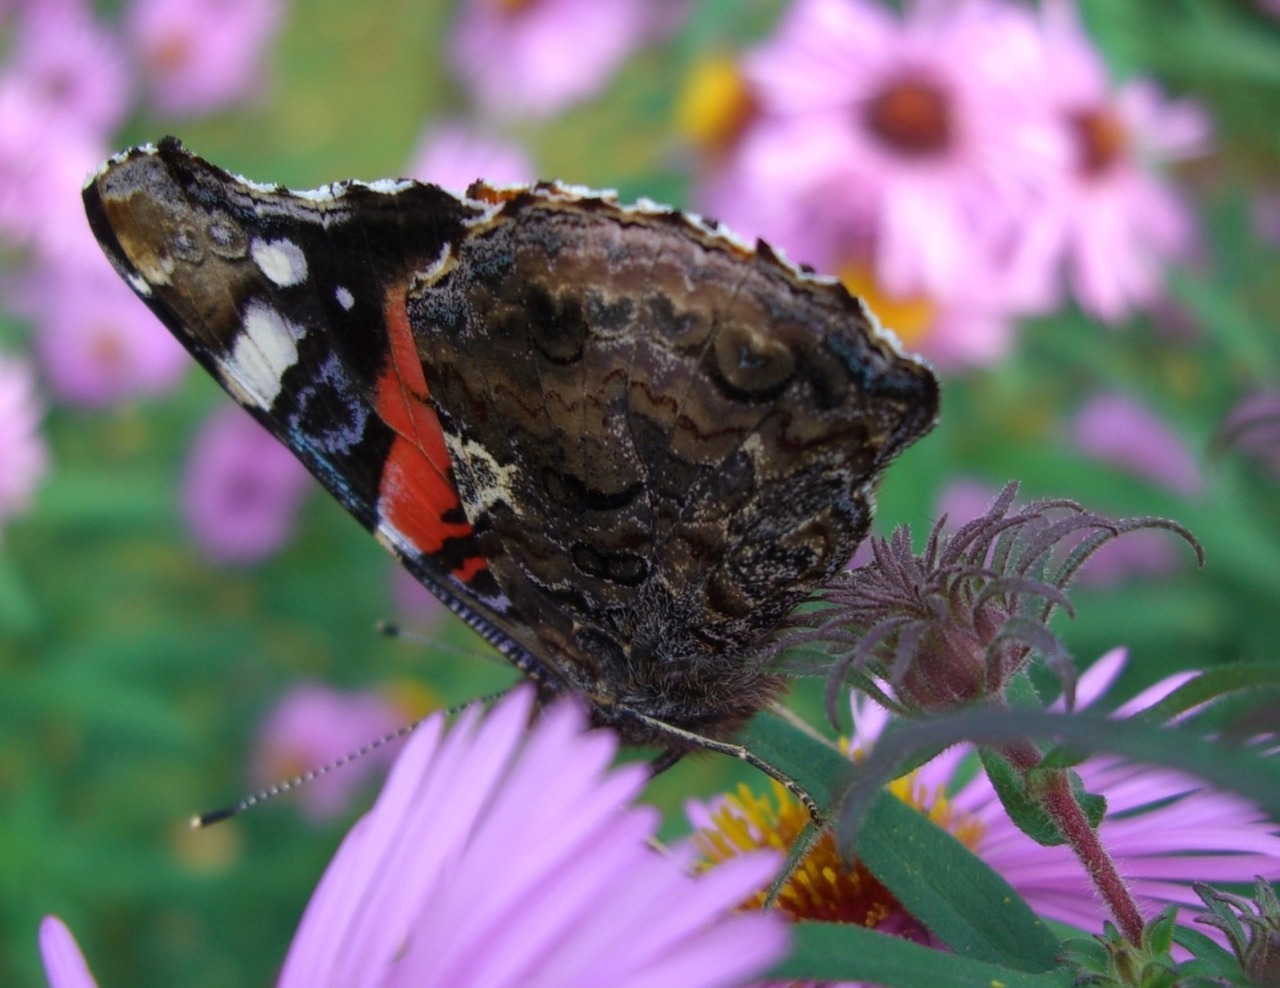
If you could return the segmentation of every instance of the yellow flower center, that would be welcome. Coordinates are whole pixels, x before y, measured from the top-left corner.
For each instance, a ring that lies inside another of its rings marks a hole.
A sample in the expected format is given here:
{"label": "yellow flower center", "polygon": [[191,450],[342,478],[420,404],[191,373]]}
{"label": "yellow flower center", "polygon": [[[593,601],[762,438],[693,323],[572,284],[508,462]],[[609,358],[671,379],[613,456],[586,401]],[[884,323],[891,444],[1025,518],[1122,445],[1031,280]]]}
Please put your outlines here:
{"label": "yellow flower center", "polygon": [[[841,858],[831,832],[824,833],[790,876],[778,896],[777,907],[793,919],[839,922],[875,928],[891,917],[908,918],[896,898],[856,859],[850,867]],[[710,815],[715,829],[700,829],[693,837],[707,868],[746,852],[767,847],[787,854],[809,821],[808,811],[775,781],[771,795],[758,796],[743,784]],[[955,811],[941,790],[930,793],[917,784],[915,772],[892,783],[889,791],[945,828],[970,848],[975,848],[984,831],[980,821]],[[758,908],[764,904],[765,890],[761,890],[747,906]],[[902,933],[912,925],[899,923],[895,931]]]}
{"label": "yellow flower center", "polygon": [[705,59],[696,64],[679,93],[675,109],[676,129],[692,143],[708,151],[723,151],[732,145],[749,124],[757,109],[754,98],[734,59],[725,54]]}
{"label": "yellow flower center", "polygon": [[907,348],[917,348],[928,336],[937,314],[936,305],[924,295],[900,296],[889,294],[879,284],[869,263],[858,260],[848,262],[839,268],[837,275],[850,292],[860,297],[885,327],[892,330]]}

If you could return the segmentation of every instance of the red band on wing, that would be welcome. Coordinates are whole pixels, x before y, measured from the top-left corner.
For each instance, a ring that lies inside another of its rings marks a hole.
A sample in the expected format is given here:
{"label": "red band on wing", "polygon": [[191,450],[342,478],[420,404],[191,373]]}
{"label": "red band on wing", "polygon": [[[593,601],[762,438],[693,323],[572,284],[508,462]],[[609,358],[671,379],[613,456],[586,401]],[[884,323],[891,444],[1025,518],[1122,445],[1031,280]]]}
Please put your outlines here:
{"label": "red band on wing", "polygon": [[[378,506],[381,517],[423,555],[440,553],[448,539],[467,538],[473,531],[465,520],[446,521],[449,516],[462,519],[460,501],[451,481],[450,461],[439,419],[427,400],[429,392],[406,311],[404,284],[396,284],[384,297],[384,317],[390,345],[390,358],[378,382],[374,405],[380,417],[397,433],[383,468]],[[487,566],[482,556],[472,554],[450,574],[466,583]]]}

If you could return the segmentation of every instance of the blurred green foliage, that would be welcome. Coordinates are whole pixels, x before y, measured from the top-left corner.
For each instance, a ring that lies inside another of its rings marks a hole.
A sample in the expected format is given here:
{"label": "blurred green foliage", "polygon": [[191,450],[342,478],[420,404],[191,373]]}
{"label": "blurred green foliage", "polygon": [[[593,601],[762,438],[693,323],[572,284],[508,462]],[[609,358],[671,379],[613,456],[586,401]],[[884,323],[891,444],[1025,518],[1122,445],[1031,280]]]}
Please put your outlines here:
{"label": "blurred green foliage", "polygon": [[[315,881],[349,821],[309,825],[283,800],[204,833],[187,832],[186,818],[245,792],[247,755],[259,717],[294,681],[309,676],[352,688],[421,677],[448,703],[498,689],[512,678],[457,621],[445,617],[429,629],[437,648],[377,638],[374,623],[392,615],[389,559],[337,505],[318,494],[307,503],[298,535],[275,559],[254,568],[218,568],[201,559],[183,531],[177,483],[197,424],[224,396],[194,369],[179,395],[91,413],[57,406],[45,422],[55,462],[33,512],[5,530],[0,566],[0,983],[40,984],[35,928],[42,914],[59,913],[74,930],[103,986],[268,984]],[[1277,383],[1280,251],[1259,245],[1250,225],[1250,196],[1280,183],[1280,29],[1240,0],[1092,0],[1083,6],[1098,41],[1121,73],[1150,73],[1207,105],[1220,127],[1218,153],[1181,175],[1198,199],[1205,231],[1205,263],[1176,277],[1172,289],[1195,330],[1176,342],[1150,318],[1107,330],[1072,312],[1026,324],[1016,358],[945,384],[943,424],[896,465],[881,488],[878,531],[902,522],[926,530],[940,488],[961,474],[998,485],[1016,477],[1027,496],[1064,495],[1111,514],[1172,516],[1192,529],[1205,545],[1209,564],[1161,580],[1076,593],[1078,617],[1057,627],[1082,664],[1120,643],[1133,650],[1121,697],[1172,671],[1240,660],[1273,661],[1280,634],[1280,503],[1276,477],[1237,453],[1206,460],[1207,486],[1188,499],[1087,460],[1066,442],[1066,417],[1083,396],[1102,386],[1141,396],[1202,453],[1232,404],[1254,387]],[[304,187],[345,176],[376,177],[400,172],[424,124],[465,107],[444,58],[453,6],[444,2],[297,0],[274,53],[272,83],[254,107],[185,126],[178,135],[199,154],[250,177]],[[738,50],[769,28],[780,0],[704,0],[678,35],[630,62],[602,97],[547,123],[516,127],[544,175],[682,203],[690,171],[670,122],[675,93],[692,62],[714,50]],[[679,802],[691,791],[707,793],[742,775],[739,767],[706,758],[679,766],[652,786],[678,832]],[[121,143],[156,139],[167,124],[138,118]],[[0,324],[4,341],[24,340],[24,326]]]}

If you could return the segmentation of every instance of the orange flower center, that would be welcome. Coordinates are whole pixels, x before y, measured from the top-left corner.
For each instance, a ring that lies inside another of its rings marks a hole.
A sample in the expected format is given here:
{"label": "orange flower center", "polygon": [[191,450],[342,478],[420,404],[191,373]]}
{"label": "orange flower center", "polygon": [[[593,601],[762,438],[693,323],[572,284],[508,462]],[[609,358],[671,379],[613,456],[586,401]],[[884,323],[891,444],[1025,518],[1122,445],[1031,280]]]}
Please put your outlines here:
{"label": "orange flower center", "polygon": [[163,75],[177,71],[189,61],[192,49],[192,39],[188,34],[180,32],[171,32],[162,38],[149,52],[149,60],[157,73]]}
{"label": "orange flower center", "polygon": [[915,79],[902,79],[879,92],[869,101],[864,110],[864,120],[867,127],[893,149],[904,156],[915,158],[936,155],[947,149],[952,139],[953,123],[949,104],[945,93],[933,83]]}
{"label": "orange flower center", "polygon": [[[855,924],[874,929],[893,916],[895,933],[915,939],[926,939],[925,931],[912,921],[896,898],[858,861],[847,865],[841,858],[831,833],[824,833],[787,880],[777,899],[777,907],[794,920],[815,920]],[[776,781],[771,796],[757,796],[744,784],[712,814],[713,829],[701,829],[693,837],[707,868],[753,849],[770,848],[786,854],[809,822],[808,812]],[[914,772],[892,783],[889,790],[947,830],[972,849],[984,833],[981,822],[955,812],[941,792],[929,793],[916,785]],[[763,889],[747,905],[752,908],[761,908],[766,897]]]}
{"label": "orange flower center", "polygon": [[1127,152],[1129,145],[1128,133],[1122,120],[1111,109],[1103,107],[1074,112],[1069,115],[1069,122],[1075,138],[1077,165],[1081,174],[1089,178],[1096,177],[1110,170]]}

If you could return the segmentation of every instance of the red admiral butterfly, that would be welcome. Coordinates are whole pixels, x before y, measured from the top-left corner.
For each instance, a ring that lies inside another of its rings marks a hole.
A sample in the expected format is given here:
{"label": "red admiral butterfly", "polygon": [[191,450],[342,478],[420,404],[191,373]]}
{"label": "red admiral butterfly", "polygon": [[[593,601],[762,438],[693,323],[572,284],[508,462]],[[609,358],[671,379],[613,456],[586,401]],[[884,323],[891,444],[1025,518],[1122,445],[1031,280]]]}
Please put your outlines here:
{"label": "red admiral butterfly", "polygon": [[742,723],[780,693],[783,683],[758,657],[783,618],[848,561],[870,524],[873,484],[888,461],[933,425],[939,388],[929,368],[900,350],[838,282],[796,269],[762,242],[752,249],[713,222],[653,204],[622,206],[609,195],[547,182],[522,188],[473,184],[464,196],[413,181],[342,182],[304,193],[253,183],[216,168],[169,139],[113,157],[83,191],[90,225],[114,266],[206,370],[298,456],[340,502],[428,588],[550,696],[571,692],[587,698],[595,724],[614,728],[626,743],[660,746],[668,763],[697,746],[748,756],[725,742]]}

